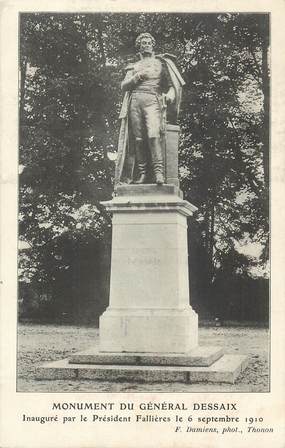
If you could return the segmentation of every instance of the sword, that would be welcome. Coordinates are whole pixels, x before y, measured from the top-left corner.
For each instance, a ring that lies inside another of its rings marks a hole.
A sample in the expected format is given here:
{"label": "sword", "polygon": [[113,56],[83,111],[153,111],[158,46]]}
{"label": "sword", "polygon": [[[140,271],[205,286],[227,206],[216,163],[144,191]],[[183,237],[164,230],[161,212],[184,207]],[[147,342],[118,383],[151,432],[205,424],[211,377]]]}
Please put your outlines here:
{"label": "sword", "polygon": [[166,95],[164,94],[162,94],[162,132],[166,133],[166,128],[167,110],[167,106]]}

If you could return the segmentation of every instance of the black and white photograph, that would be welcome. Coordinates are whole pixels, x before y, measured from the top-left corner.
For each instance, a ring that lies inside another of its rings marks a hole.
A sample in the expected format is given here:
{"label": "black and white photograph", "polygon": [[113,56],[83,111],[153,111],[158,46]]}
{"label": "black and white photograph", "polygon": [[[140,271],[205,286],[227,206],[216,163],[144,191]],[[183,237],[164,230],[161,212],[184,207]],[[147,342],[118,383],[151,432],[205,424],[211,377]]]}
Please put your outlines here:
{"label": "black and white photograph", "polygon": [[18,391],[65,392],[82,391],[265,392],[269,392],[269,287],[270,275],[269,252],[269,193],[270,15],[249,13],[103,13],[99,14],[21,13],[19,29],[20,74],[19,109],[19,190]]}
{"label": "black and white photograph", "polygon": [[284,86],[285,58],[283,53],[285,8],[284,0],[176,1],[80,0],[40,0],[2,0],[0,11],[0,129],[1,202],[0,287],[0,446],[4,448],[247,448],[284,448],[285,340],[284,222],[285,218]]}

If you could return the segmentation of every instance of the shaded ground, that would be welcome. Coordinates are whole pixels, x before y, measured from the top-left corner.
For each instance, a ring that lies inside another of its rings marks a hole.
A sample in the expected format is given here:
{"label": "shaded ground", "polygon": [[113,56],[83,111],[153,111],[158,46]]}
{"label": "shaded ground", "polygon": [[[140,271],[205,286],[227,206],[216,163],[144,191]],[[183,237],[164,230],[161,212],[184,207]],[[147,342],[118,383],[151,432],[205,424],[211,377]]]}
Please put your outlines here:
{"label": "shaded ground", "polygon": [[164,383],[109,382],[89,380],[35,380],[35,373],[38,366],[46,362],[66,358],[72,353],[87,349],[98,342],[98,329],[87,327],[52,325],[19,324],[18,331],[18,371],[17,392],[184,392],[269,392],[268,366],[269,330],[262,328],[252,328],[244,327],[234,328],[212,327],[199,329],[199,345],[208,345],[223,346],[226,353],[247,354],[250,359],[249,366],[241,375],[235,385],[218,383],[196,384]]}

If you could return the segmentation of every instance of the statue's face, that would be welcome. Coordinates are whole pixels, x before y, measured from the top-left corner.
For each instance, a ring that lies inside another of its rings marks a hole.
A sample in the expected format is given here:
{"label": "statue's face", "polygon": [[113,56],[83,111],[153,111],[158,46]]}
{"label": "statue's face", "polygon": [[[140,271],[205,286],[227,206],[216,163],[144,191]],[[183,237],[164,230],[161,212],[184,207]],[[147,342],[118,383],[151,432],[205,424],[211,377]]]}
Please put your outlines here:
{"label": "statue's face", "polygon": [[153,46],[152,39],[149,37],[143,37],[140,41],[140,47],[139,51],[142,53],[152,53],[153,51]]}

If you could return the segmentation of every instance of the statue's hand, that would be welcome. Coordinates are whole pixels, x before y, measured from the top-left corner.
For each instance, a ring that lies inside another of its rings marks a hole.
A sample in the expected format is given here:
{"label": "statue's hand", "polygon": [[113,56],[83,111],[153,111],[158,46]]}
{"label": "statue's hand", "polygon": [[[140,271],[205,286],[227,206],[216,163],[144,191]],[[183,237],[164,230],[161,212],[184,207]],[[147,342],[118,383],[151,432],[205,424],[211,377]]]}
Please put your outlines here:
{"label": "statue's hand", "polygon": [[173,87],[172,86],[166,94],[165,93],[165,98],[166,102],[171,104],[172,103],[175,101],[175,91]]}
{"label": "statue's hand", "polygon": [[146,79],[147,75],[146,72],[141,70],[141,71],[136,72],[134,76],[134,81],[137,83],[145,79]]}

